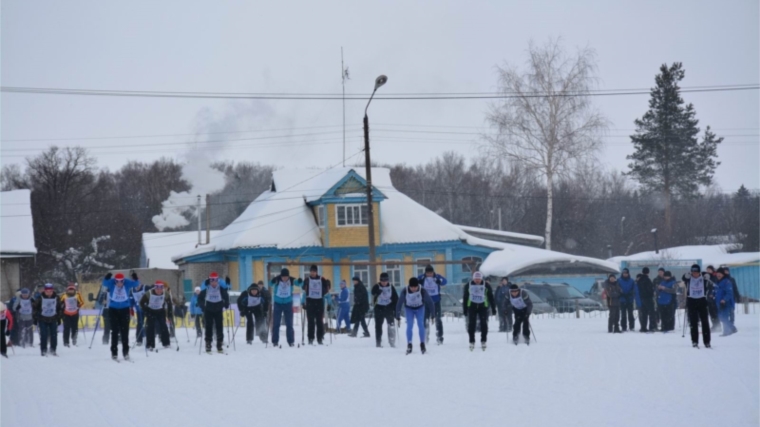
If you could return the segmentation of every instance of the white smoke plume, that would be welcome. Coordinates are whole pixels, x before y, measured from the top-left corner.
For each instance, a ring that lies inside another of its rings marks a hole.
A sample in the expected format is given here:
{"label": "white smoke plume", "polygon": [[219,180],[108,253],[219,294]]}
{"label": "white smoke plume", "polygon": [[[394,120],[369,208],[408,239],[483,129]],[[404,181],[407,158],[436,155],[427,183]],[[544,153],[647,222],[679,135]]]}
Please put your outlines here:
{"label": "white smoke plume", "polygon": [[[206,107],[200,110],[196,117],[196,133],[195,142],[189,144],[183,168],[183,177],[191,186],[191,190],[184,192],[171,192],[169,198],[162,203],[162,213],[153,217],[152,221],[159,231],[184,227],[190,224],[188,217],[193,218],[200,214],[205,207],[205,195],[221,191],[225,185],[225,175],[211,166],[230,147],[232,142],[246,137],[246,133],[236,133],[242,130],[254,128],[261,119],[271,114],[270,110],[260,102],[236,102],[231,104],[225,112],[218,114]],[[196,207],[197,195],[201,195],[201,212]]]}

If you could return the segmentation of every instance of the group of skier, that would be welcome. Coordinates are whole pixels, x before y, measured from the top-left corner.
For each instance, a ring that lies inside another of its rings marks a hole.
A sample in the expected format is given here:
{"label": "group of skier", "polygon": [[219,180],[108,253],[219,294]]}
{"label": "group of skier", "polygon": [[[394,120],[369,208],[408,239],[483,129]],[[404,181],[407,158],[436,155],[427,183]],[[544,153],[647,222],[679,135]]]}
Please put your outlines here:
{"label": "group of skier", "polygon": [[[634,301],[637,308],[640,327],[639,331],[644,333],[657,331],[657,324],[661,324],[660,331],[669,332],[675,329],[675,315],[678,305],[679,285],[671,272],[661,268],[653,281],[649,277],[650,269],[645,266],[635,280],[631,278],[629,270],[624,268],[619,279],[612,273],[604,284],[604,292],[609,309],[608,333],[619,333],[635,330]],[[683,294],[692,343],[696,349],[699,345],[699,327],[701,323],[704,347],[711,348],[711,331],[718,331],[722,324],[723,337],[737,332],[733,317],[738,294],[735,280],[730,275],[730,270],[726,267],[715,269],[709,265],[704,273],[698,264],[692,264],[689,272],[682,277]]]}

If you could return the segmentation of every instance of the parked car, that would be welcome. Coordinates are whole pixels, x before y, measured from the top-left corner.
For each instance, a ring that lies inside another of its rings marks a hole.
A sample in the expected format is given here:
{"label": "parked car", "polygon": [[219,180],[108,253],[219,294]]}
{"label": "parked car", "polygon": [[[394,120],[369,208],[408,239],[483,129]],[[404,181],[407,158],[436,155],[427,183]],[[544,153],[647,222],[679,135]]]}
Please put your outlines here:
{"label": "parked car", "polygon": [[587,312],[603,309],[603,305],[599,302],[593,300],[585,296],[577,289],[565,283],[525,283],[522,287],[536,294],[542,299],[555,308],[559,312],[571,312],[575,311],[577,303],[578,308]]}
{"label": "parked car", "polygon": [[555,313],[558,311],[554,307],[545,301],[541,298],[535,293],[527,289],[525,289],[533,303],[533,314],[548,314]]}

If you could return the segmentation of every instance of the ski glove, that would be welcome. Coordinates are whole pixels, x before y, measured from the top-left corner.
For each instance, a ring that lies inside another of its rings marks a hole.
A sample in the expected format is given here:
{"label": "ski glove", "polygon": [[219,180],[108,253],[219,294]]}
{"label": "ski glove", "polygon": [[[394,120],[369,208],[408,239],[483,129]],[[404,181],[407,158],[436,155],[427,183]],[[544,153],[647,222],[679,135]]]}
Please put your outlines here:
{"label": "ski glove", "polygon": [[228,285],[230,285],[231,281],[228,275],[227,277],[226,275],[225,280]]}
{"label": "ski glove", "polygon": [[230,307],[229,303],[225,302],[224,305],[224,309],[229,309],[229,305]]}
{"label": "ski glove", "polygon": [[131,275],[132,280],[134,281],[138,281],[138,277],[136,273],[134,272],[132,272]]}
{"label": "ski glove", "polygon": [[436,284],[440,285],[442,284],[442,280],[439,278],[438,277],[435,281]]}
{"label": "ski glove", "polygon": [[400,325],[400,318],[398,317],[397,316],[396,320]]}
{"label": "ski glove", "polygon": [[112,277],[112,273],[110,272],[105,275],[105,280],[110,280]]}

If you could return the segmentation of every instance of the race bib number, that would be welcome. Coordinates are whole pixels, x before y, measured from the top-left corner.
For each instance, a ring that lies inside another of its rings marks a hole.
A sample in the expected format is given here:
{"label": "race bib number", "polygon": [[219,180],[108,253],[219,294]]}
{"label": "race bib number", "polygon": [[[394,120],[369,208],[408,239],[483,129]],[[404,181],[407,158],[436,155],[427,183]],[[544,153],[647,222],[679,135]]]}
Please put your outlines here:
{"label": "race bib number", "polygon": [[277,287],[277,292],[276,294],[278,298],[290,298],[292,294],[292,288],[290,284],[291,283],[288,283],[280,282],[278,286]]}
{"label": "race bib number", "polygon": [[43,298],[41,302],[41,315],[44,317],[52,317],[56,315],[56,309],[57,299],[55,298],[51,299]]}
{"label": "race bib number", "polygon": [[435,277],[425,277],[424,282],[424,287],[431,297],[432,296],[436,296],[439,294],[439,290],[438,285],[435,280]]}
{"label": "race bib number", "polygon": [[521,296],[519,296],[516,298],[514,298],[510,296],[510,303],[514,309],[524,309],[526,306],[525,302]]}
{"label": "race bib number", "polygon": [[143,290],[139,291],[134,291],[133,289],[132,293],[134,300],[138,303],[142,298],[145,293],[144,287]]}
{"label": "race bib number", "polygon": [[705,298],[705,289],[703,280],[692,280],[690,287],[690,293],[689,298]]}
{"label": "race bib number", "polygon": [[67,297],[64,302],[66,311],[72,312],[78,310],[78,301],[76,297]]}
{"label": "race bib number", "polygon": [[215,286],[209,286],[206,290],[206,301],[209,302],[213,303],[217,303],[222,301],[221,289],[219,286],[213,287]]}
{"label": "race bib number", "polygon": [[407,291],[406,298],[406,306],[410,308],[417,308],[423,305],[423,303],[421,291],[412,293]]}
{"label": "race bib number", "polygon": [[261,297],[256,297],[249,295],[248,298],[248,302],[247,306],[250,307],[252,307],[260,305],[261,301]]}
{"label": "race bib number", "polygon": [[471,284],[469,289],[470,295],[470,301],[473,303],[482,304],[485,300],[485,285],[477,285]]}
{"label": "race bib number", "polygon": [[115,286],[110,298],[112,302],[125,302],[129,299],[128,298],[127,292],[124,286],[118,287],[120,286]]}
{"label": "race bib number", "polygon": [[308,297],[312,299],[322,299],[322,281],[319,279],[309,279],[309,290]]}
{"label": "race bib number", "polygon": [[378,298],[377,303],[377,304],[385,306],[391,303],[392,299],[392,289],[390,285],[385,287],[381,286],[380,289],[381,289],[381,293]]}
{"label": "race bib number", "polygon": [[157,295],[151,294],[150,297],[148,307],[154,310],[158,310],[163,308],[164,303],[165,295]]}
{"label": "race bib number", "polygon": [[19,305],[19,313],[25,315],[31,315],[32,313],[32,308],[31,301],[29,300],[20,300]]}

